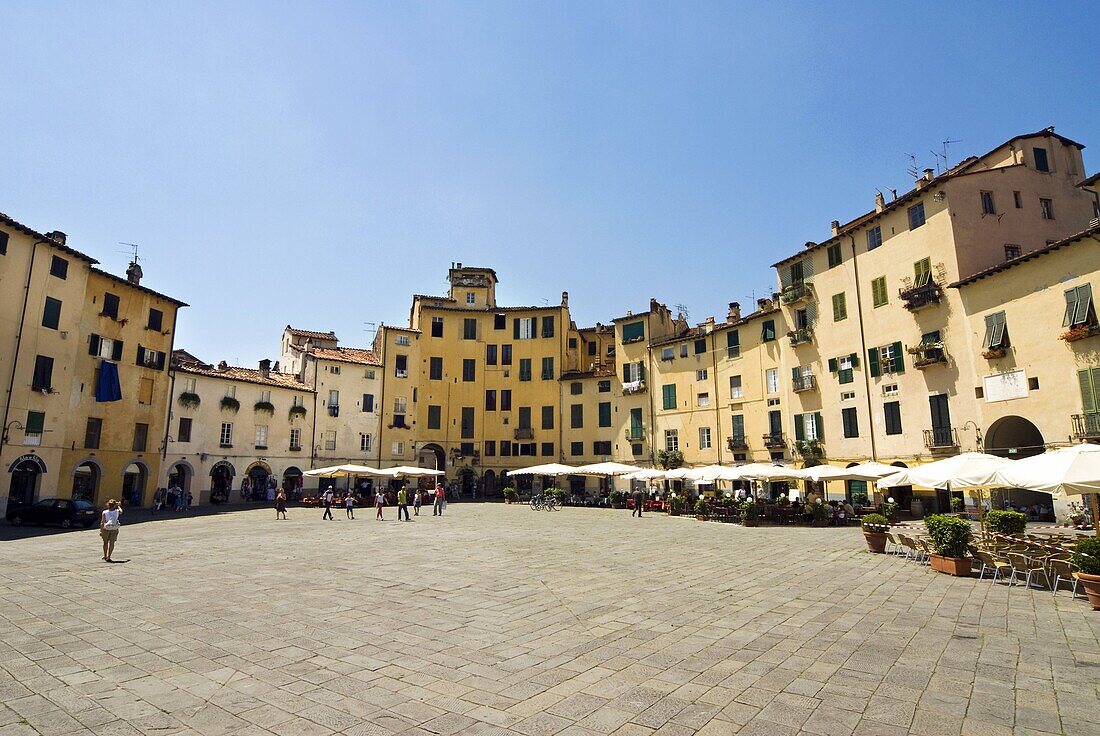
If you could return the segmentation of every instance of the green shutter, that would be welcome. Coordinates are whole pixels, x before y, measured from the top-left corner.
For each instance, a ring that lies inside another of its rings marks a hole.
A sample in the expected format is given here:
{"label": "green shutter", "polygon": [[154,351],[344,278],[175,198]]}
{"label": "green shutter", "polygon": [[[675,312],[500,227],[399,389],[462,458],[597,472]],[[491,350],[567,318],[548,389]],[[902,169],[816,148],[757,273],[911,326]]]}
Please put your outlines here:
{"label": "green shutter", "polygon": [[24,432],[28,434],[42,434],[44,430],[45,413],[34,411],[28,411],[26,424]]}
{"label": "green shutter", "polygon": [[801,374],[799,366],[792,368],[792,380],[797,382]]}
{"label": "green shutter", "polygon": [[629,382],[629,364],[625,363],[623,365],[623,382],[625,383]]}
{"label": "green shutter", "polygon": [[831,373],[836,373],[839,369],[838,362],[838,358],[828,358],[828,371]]}
{"label": "green shutter", "polygon": [[514,318],[513,323],[513,336],[516,340],[520,339],[520,318]]}
{"label": "green shutter", "polygon": [[1085,414],[1097,412],[1097,402],[1096,391],[1090,369],[1086,369],[1078,371],[1079,382],[1082,400],[1082,407]]}
{"label": "green shutter", "polygon": [[598,405],[598,421],[600,427],[611,427],[611,402],[600,402]]}
{"label": "green shutter", "polygon": [[872,348],[868,350],[868,364],[870,375],[877,378],[880,374],[879,359],[879,348]]}
{"label": "green shutter", "polygon": [[638,363],[639,369],[639,380],[644,381],[645,379],[645,367],[644,363],[640,362]]}
{"label": "green shutter", "polygon": [[817,435],[819,441],[824,441],[824,428],[823,421],[821,413],[814,413]]}
{"label": "green shutter", "polygon": [[797,413],[794,417],[794,428],[796,441],[805,441],[805,435],[803,415]]}
{"label": "green shutter", "polygon": [[904,361],[902,347],[902,342],[895,342],[893,345],[895,373],[900,374],[904,373]]}

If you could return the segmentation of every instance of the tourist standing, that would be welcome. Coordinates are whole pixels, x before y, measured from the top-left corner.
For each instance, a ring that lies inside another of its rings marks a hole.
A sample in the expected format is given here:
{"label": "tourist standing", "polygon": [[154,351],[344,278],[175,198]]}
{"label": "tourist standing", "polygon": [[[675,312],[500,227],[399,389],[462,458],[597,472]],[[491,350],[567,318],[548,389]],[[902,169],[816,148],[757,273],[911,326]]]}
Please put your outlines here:
{"label": "tourist standing", "polygon": [[385,504],[385,497],[382,490],[380,488],[376,493],[375,497],[376,515],[376,520],[383,520],[383,507]]}
{"label": "tourist standing", "polygon": [[119,532],[120,522],[120,517],[122,513],[122,505],[111,498],[107,503],[108,507],[101,514],[100,532],[103,543],[103,561],[112,562],[111,558]]}
{"label": "tourist standing", "polygon": [[284,489],[279,489],[275,499],[277,516],[276,514],[277,521],[282,514],[282,520],[286,520],[286,502],[287,498]]}
{"label": "tourist standing", "polygon": [[398,507],[397,516],[399,521],[401,520],[402,512],[404,515],[404,521],[411,521],[409,514],[407,502],[407,491],[402,487],[397,494],[397,503]]}
{"label": "tourist standing", "polygon": [[324,513],[322,519],[334,520],[331,511],[331,507],[333,499],[333,492],[331,488],[326,489],[323,497]]}
{"label": "tourist standing", "polygon": [[157,513],[161,508],[163,506],[166,489],[162,487],[158,487],[154,494],[152,508],[152,513]]}
{"label": "tourist standing", "polygon": [[350,488],[347,492],[344,500],[346,513],[347,518],[354,520],[354,508],[355,498]]}
{"label": "tourist standing", "polygon": [[435,495],[433,509],[433,516],[442,516],[446,497],[446,492],[442,484],[437,484],[435,491]]}
{"label": "tourist standing", "polygon": [[413,516],[419,516],[419,511],[423,501],[423,493],[425,492],[418,488],[414,491]]}
{"label": "tourist standing", "polygon": [[641,489],[636,488],[633,492],[634,508],[632,512],[632,517],[636,514],[640,519],[643,509],[645,500],[645,496]]}

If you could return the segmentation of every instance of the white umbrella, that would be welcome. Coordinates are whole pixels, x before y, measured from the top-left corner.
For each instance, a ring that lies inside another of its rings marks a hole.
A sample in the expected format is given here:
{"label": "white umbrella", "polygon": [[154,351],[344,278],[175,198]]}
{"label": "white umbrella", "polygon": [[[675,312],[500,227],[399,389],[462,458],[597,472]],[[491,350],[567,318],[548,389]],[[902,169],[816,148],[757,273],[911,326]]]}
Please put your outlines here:
{"label": "white umbrella", "polygon": [[878,480],[876,485],[881,489],[897,486],[914,485],[926,488],[956,490],[996,487],[1004,484],[998,479],[998,472],[1012,462],[1000,457],[983,453],[969,452],[913,468],[907,468]]}
{"label": "white umbrella", "polygon": [[446,472],[438,470],[411,466],[398,466],[375,472],[396,478],[415,478],[433,476],[444,476]]}
{"label": "white umbrella", "polygon": [[547,464],[532,466],[508,471],[508,476],[521,475],[551,475],[555,476],[574,473],[575,467],[556,463]]}
{"label": "white umbrella", "polygon": [[381,476],[387,474],[383,471],[370,467],[351,464],[340,465],[308,470],[302,474],[309,477],[330,478],[344,477],[350,475],[366,475]]}
{"label": "white umbrella", "polygon": [[580,466],[573,469],[571,474],[593,476],[607,476],[624,475],[636,472],[641,469],[634,466],[613,462],[603,462]]}
{"label": "white umbrella", "polygon": [[[835,480],[851,480],[852,478],[847,469],[828,465],[820,465],[809,468],[805,468],[799,471],[804,479],[816,482]],[[891,472],[896,472],[898,468],[891,468]]]}
{"label": "white umbrella", "polygon": [[693,470],[688,468],[677,468],[665,472],[665,477],[671,480],[695,479],[696,477]]}
{"label": "white umbrella", "polygon": [[800,480],[804,478],[803,471],[785,466],[762,463],[755,463],[740,467],[742,478],[769,481]]}
{"label": "white umbrella", "polygon": [[666,475],[665,471],[653,469],[642,469],[622,477],[627,480],[638,480],[643,481],[660,479],[664,479]]}
{"label": "white umbrella", "polygon": [[883,477],[897,473],[900,469],[896,466],[888,465],[872,461],[868,461],[845,469],[846,475],[845,480],[852,480],[875,481]]}
{"label": "white umbrella", "polygon": [[998,474],[1000,485],[1045,492],[1059,499],[1072,495],[1093,494],[1100,493],[1100,445],[1078,444],[1016,461],[1003,468]]}

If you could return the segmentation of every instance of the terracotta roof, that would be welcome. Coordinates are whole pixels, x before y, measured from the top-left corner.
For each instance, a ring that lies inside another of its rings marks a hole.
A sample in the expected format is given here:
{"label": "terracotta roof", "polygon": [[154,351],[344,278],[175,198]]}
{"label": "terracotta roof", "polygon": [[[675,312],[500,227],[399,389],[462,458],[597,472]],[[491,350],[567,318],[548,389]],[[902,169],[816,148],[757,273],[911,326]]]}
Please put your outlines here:
{"label": "terracotta roof", "polygon": [[37,240],[43,241],[49,244],[49,245],[80,259],[84,260],[90,264],[98,264],[99,261],[81,252],[71,248],[55,239],[39,232],[21,223],[0,212],[0,223],[13,228],[33,237]]}
{"label": "terracotta roof", "polygon": [[203,364],[185,362],[175,366],[174,370],[183,373],[204,376],[226,380],[276,387],[311,393],[315,393],[314,389],[299,380],[295,375],[278,372],[270,371],[266,379],[257,369],[229,366],[223,370]]}
{"label": "terracotta roof", "polygon": [[188,307],[188,304],[171,297],[158,292],[141,285],[132,283],[128,279],[120,277],[98,268],[93,267],[89,270],[123,285],[143,292],[174,304],[178,307]]}
{"label": "terracotta roof", "polygon": [[414,294],[413,299],[431,300],[451,302],[457,301],[454,298],[446,296],[441,296],[418,294]]}
{"label": "terracotta roof", "polygon": [[313,347],[306,353],[320,359],[355,364],[381,366],[381,361],[372,351],[363,349],[338,347],[339,348],[329,348]]}
{"label": "terracotta roof", "polygon": [[602,378],[613,377],[617,375],[616,365],[604,363],[590,370],[568,371],[561,374],[561,380],[567,380],[579,378]]}
{"label": "terracotta roof", "polygon": [[287,325],[286,331],[294,335],[299,336],[318,339],[337,341],[337,336],[332,332],[323,332],[299,329]]}
{"label": "terracotta roof", "polygon": [[1087,187],[1092,185],[1100,181],[1100,173],[1097,173],[1083,180],[1076,185],[1079,187]]}
{"label": "terracotta roof", "polygon": [[442,306],[441,305],[423,305],[424,308],[441,311],[471,313],[486,313],[490,314],[520,311],[533,311],[560,310],[562,305],[520,306],[505,307],[499,306],[492,307],[480,306]]}
{"label": "terracotta roof", "polygon": [[492,274],[496,277],[496,273],[494,269],[482,267],[478,267],[466,266],[464,265],[460,267],[457,266],[450,270],[473,271],[482,272],[486,272]]}
{"label": "terracotta roof", "polygon": [[1018,135],[1010,139],[996,148],[1010,144],[1023,139],[1037,137],[1049,137],[1054,138],[1067,145],[1074,146],[1080,150],[1086,147],[1084,145],[1058,134],[1054,133],[1054,125],[1033,133]]}
{"label": "terracotta roof", "polygon": [[978,272],[972,275],[948,285],[951,288],[958,288],[972,283],[986,277],[1014,267],[1030,260],[1071,245],[1087,238],[1100,236],[1100,224],[1086,229],[1069,237],[1042,247]]}

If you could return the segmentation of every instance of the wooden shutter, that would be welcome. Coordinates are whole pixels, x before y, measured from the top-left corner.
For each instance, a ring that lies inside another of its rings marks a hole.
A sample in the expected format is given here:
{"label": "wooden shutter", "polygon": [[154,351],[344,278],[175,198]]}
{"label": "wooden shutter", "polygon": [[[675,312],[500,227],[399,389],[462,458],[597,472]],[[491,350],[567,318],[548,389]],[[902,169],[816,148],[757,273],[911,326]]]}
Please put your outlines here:
{"label": "wooden shutter", "polygon": [[859,359],[857,353],[852,353],[849,357],[853,369],[858,368],[859,364]]}
{"label": "wooden shutter", "polygon": [[630,382],[630,363],[623,363],[623,380],[624,384]]}
{"label": "wooden shutter", "polygon": [[796,414],[794,417],[794,428],[796,441],[805,441],[804,416],[803,414]]}
{"label": "wooden shutter", "polygon": [[805,306],[806,320],[806,324],[807,328],[813,329],[817,323],[818,311],[817,302],[810,302]]}
{"label": "wooden shutter", "polygon": [[514,318],[513,323],[513,336],[516,340],[520,339],[520,318]]}
{"label": "wooden shutter", "polygon": [[815,423],[817,435],[817,439],[820,441],[824,441],[824,428],[823,421],[821,413],[815,413],[813,414]]}
{"label": "wooden shutter", "polygon": [[639,380],[644,381],[645,379],[645,367],[644,363],[640,362],[638,364],[639,371],[638,376],[639,374]]}
{"label": "wooden shutter", "polygon": [[95,334],[91,334],[89,337],[89,355],[98,357],[101,344],[101,337]]}
{"label": "wooden shutter", "polygon": [[839,368],[838,359],[836,358],[828,358],[828,370],[830,373],[834,373],[838,372]]}
{"label": "wooden shutter", "polygon": [[[1087,414],[1097,412],[1098,405],[1096,388],[1094,378],[1100,378],[1100,369],[1085,369],[1078,372],[1080,390],[1081,392],[1083,412]],[[1092,374],[1095,370],[1099,374],[1095,376]]]}
{"label": "wooden shutter", "polygon": [[116,361],[121,361],[123,356],[123,350],[124,344],[122,340],[115,340],[113,343],[112,359]]}
{"label": "wooden shutter", "polygon": [[893,343],[894,361],[894,372],[898,374],[904,373],[904,354],[902,350],[902,343],[900,342]]}
{"label": "wooden shutter", "polygon": [[878,377],[880,374],[879,359],[879,348],[870,348],[868,351],[868,366],[871,377]]}
{"label": "wooden shutter", "polygon": [[792,377],[793,381],[797,383],[801,375],[801,371],[799,367],[792,367]]}
{"label": "wooden shutter", "polygon": [[145,366],[145,349],[143,346],[139,345],[136,352],[136,365],[141,366]]}

